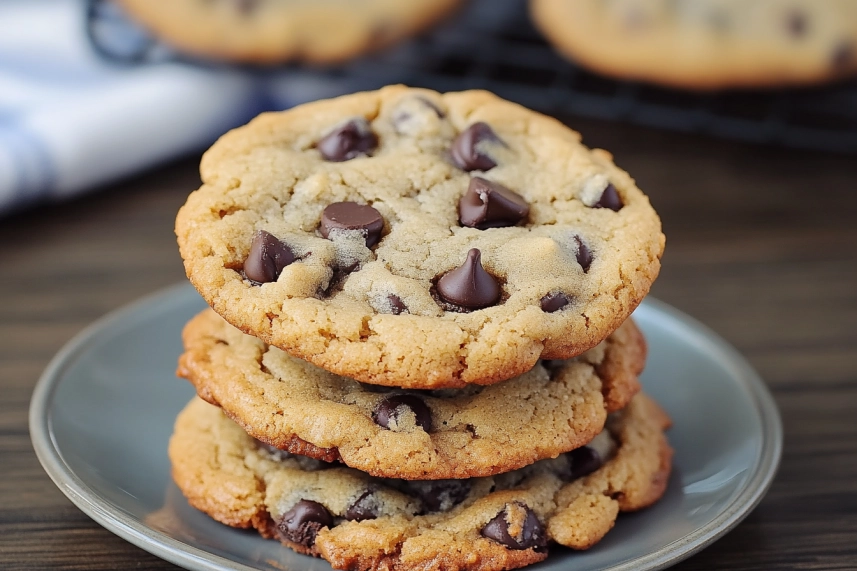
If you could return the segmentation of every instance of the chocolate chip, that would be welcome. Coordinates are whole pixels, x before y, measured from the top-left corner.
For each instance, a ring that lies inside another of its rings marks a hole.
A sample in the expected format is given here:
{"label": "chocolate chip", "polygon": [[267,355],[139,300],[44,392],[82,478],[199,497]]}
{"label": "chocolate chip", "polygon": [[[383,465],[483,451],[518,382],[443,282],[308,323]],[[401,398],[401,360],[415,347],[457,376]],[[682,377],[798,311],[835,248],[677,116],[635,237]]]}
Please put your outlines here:
{"label": "chocolate chip", "polygon": [[437,282],[437,290],[441,298],[446,302],[472,309],[479,309],[487,307],[496,303],[501,293],[499,284],[481,265],[481,251],[474,248],[468,252],[466,260],[461,266],[446,273]]}
{"label": "chocolate chip", "polygon": [[249,279],[260,284],[276,281],[283,269],[297,259],[291,249],[267,231],[261,230],[254,235],[249,254],[243,265],[244,274]]}
{"label": "chocolate chip", "polygon": [[529,212],[529,206],[522,196],[500,184],[480,177],[472,177],[467,191],[459,201],[459,222],[464,226],[482,229],[513,226],[525,218]]}
{"label": "chocolate chip", "polygon": [[320,231],[323,237],[328,238],[331,231],[335,229],[350,230],[358,230],[362,232],[365,238],[367,247],[371,247],[378,243],[383,229],[384,221],[380,213],[373,207],[352,202],[337,202],[329,205],[323,210],[320,227]]}
{"label": "chocolate chip", "polygon": [[414,423],[428,433],[432,431],[432,419],[431,412],[427,405],[417,396],[404,394],[388,396],[380,401],[376,406],[373,413],[373,419],[378,425],[390,429],[391,423],[395,426],[399,425],[402,414],[406,411],[410,411],[414,416]]}
{"label": "chocolate chip", "polygon": [[808,28],[808,20],[806,14],[800,11],[796,10],[788,13],[786,22],[788,31],[791,36],[797,38],[803,37],[806,33]]}
{"label": "chocolate chip", "polygon": [[603,462],[598,452],[594,449],[587,446],[583,446],[568,453],[568,457],[571,465],[571,470],[570,479],[573,480],[587,475],[600,468]]}
{"label": "chocolate chip", "polygon": [[831,62],[834,68],[841,69],[848,67],[852,63],[854,56],[854,46],[845,40],[837,45],[832,55]]}
{"label": "chocolate chip", "polygon": [[308,548],[314,545],[317,534],[321,528],[333,526],[333,519],[330,513],[322,504],[314,501],[302,499],[297,504],[284,514],[277,525],[278,530],[290,541],[304,546]]}
{"label": "chocolate chip", "polygon": [[260,0],[232,0],[237,10],[240,14],[245,16],[248,15],[256,10],[260,3]]}
{"label": "chocolate chip", "polygon": [[345,513],[345,518],[350,521],[361,521],[375,519],[378,517],[378,507],[376,498],[374,496],[374,490],[368,489],[355,500],[347,509]]}
{"label": "chocolate chip", "polygon": [[576,242],[577,248],[576,258],[584,273],[587,273],[593,260],[593,257],[590,250],[578,235],[574,235],[574,241]]}
{"label": "chocolate chip", "polygon": [[497,165],[495,161],[477,149],[478,145],[484,141],[503,143],[489,125],[483,122],[478,122],[471,125],[459,134],[453,142],[450,150],[452,159],[455,165],[466,171],[480,170],[485,171],[489,170]]}
{"label": "chocolate chip", "polygon": [[399,315],[403,313],[409,312],[407,307],[401,299],[397,296],[393,294],[387,295],[387,300],[390,305],[391,313],[395,315]]}
{"label": "chocolate chip", "polygon": [[597,202],[591,207],[596,208],[608,208],[614,211],[618,211],[622,208],[623,204],[614,185],[611,183],[606,186]]}
{"label": "chocolate chip", "polygon": [[549,313],[553,313],[558,311],[567,306],[571,301],[568,295],[562,292],[558,292],[554,293],[550,293],[541,298],[540,303],[542,311]]}
{"label": "chocolate chip", "polygon": [[[532,548],[537,551],[543,550],[547,545],[547,537],[543,526],[533,511],[524,504],[517,502],[513,504],[509,504],[484,526],[480,532],[482,536],[495,541],[511,549],[520,550]],[[510,533],[510,528],[516,530],[515,538]]]}
{"label": "chocolate chip", "polygon": [[411,490],[419,497],[422,502],[426,512],[430,512],[447,511],[459,504],[467,497],[471,489],[471,484],[470,480],[438,480],[434,481],[411,482]]}
{"label": "chocolate chip", "polygon": [[350,160],[362,154],[368,154],[378,146],[378,138],[375,134],[366,120],[361,117],[350,121],[330,132],[317,142],[316,146],[324,159],[330,161],[338,162]]}

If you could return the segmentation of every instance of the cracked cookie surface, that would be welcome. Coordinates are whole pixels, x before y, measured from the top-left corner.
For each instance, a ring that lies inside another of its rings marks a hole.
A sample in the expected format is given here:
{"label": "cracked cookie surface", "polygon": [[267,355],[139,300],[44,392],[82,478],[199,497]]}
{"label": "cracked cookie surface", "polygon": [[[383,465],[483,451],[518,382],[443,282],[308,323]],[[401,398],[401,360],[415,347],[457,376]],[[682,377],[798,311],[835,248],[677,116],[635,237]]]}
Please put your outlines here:
{"label": "cracked cookie surface", "polygon": [[571,59],[597,71],[625,79],[649,81],[683,88],[712,89],[818,83],[857,73],[857,3],[850,0],[639,0],[531,0],[532,19],[559,51]]}
{"label": "cracked cookie surface", "polygon": [[452,11],[462,0],[358,0],[315,0],[311,2],[292,0],[117,0],[130,15],[166,42],[183,52],[203,58],[253,63],[276,63],[293,60],[320,63],[339,62],[387,45],[418,32]]}
{"label": "cracked cookie surface", "polygon": [[366,570],[443,568],[494,571],[519,567],[545,559],[552,541],[579,550],[593,546],[612,528],[620,511],[632,511],[647,507],[659,499],[665,491],[671,467],[672,451],[662,431],[670,425],[667,415],[651,400],[641,393],[624,410],[611,414],[607,427],[588,447],[496,477],[428,482],[411,482],[374,478],[350,468],[338,467],[273,450],[250,437],[217,409],[195,398],[178,417],[169,450],[174,480],[192,505],[229,526],[257,529],[263,536],[277,539],[297,551],[325,558],[337,569]]}
{"label": "cracked cookie surface", "polygon": [[216,405],[254,437],[280,449],[328,461],[339,461],[373,475],[409,479],[440,479],[491,475],[512,470],[584,445],[603,429],[607,413],[624,407],[639,390],[638,375],[644,366],[646,354],[644,337],[630,319],[595,349],[571,360],[541,362],[529,372],[494,386],[424,391],[381,388],[340,377],[294,357],[232,327],[208,308],[187,323],[183,335],[186,350],[179,360],[178,374],[192,382],[203,399]]}
{"label": "cracked cookie surface", "polygon": [[[311,103],[285,112],[265,114],[224,136],[202,157],[202,188],[191,194],[177,216],[176,234],[188,277],[215,311],[241,330],[332,372],[374,384],[425,389],[496,383],[530,370],[539,358],[568,358],[592,348],[614,331],[643,299],[659,271],[664,242],[659,218],[629,175],[614,165],[608,152],[584,148],[577,134],[557,121],[481,91],[443,94],[395,85],[380,90]],[[326,222],[335,207],[351,212],[332,226]],[[381,217],[380,235],[365,225]]]}

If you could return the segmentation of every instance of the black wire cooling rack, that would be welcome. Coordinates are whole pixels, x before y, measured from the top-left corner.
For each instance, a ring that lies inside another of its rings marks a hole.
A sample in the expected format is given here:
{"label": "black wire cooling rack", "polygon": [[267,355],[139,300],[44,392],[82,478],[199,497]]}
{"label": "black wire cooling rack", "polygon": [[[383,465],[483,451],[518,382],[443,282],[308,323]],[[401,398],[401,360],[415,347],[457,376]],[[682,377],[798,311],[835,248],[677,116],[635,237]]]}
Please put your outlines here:
{"label": "black wire cooling rack", "polygon": [[818,88],[753,91],[736,91],[702,94],[614,80],[590,73],[557,55],[530,22],[524,0],[470,0],[453,18],[429,32],[386,51],[336,67],[313,70],[292,66],[281,70],[313,75],[330,86],[338,82],[349,90],[372,89],[394,82],[446,91],[481,88],[534,109],[560,117],[579,116],[627,122],[664,129],[697,133],[764,144],[847,153],[857,153],[857,80]]}

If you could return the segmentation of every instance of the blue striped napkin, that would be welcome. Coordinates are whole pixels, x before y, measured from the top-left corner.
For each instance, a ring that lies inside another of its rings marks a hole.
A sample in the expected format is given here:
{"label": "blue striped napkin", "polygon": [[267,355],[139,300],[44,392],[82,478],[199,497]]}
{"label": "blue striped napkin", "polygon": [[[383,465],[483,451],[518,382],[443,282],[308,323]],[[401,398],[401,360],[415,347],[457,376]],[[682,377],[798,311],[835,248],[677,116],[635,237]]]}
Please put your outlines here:
{"label": "blue striped napkin", "polygon": [[0,3],[0,215],[36,203],[66,198],[181,155],[203,149],[229,128],[242,124],[262,110],[284,108],[309,100],[337,95],[350,90],[342,81],[323,80],[307,72],[287,68],[267,72],[184,61],[124,18],[118,8],[106,1],[64,0],[5,0]]}

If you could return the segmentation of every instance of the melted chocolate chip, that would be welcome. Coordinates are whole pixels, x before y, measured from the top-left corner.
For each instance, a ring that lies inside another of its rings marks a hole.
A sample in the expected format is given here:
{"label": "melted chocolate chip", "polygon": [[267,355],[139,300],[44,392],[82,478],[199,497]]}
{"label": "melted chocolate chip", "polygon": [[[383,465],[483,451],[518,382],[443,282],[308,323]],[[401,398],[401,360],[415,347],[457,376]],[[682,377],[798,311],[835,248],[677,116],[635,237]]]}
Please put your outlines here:
{"label": "melted chocolate chip", "polygon": [[333,518],[326,508],[318,502],[302,499],[297,504],[284,514],[276,526],[286,539],[309,548],[314,545],[317,534],[321,528],[333,526]]}
{"label": "melted chocolate chip", "polygon": [[787,15],[786,23],[789,34],[796,39],[802,37],[806,34],[808,27],[808,20],[806,14],[798,10],[794,10]]}
{"label": "melted chocolate chip", "polygon": [[345,519],[352,521],[361,521],[375,519],[379,516],[377,502],[374,496],[374,490],[368,489],[356,499],[347,509],[345,513]]}
{"label": "melted chocolate chip", "polygon": [[413,413],[415,424],[428,433],[432,431],[432,418],[430,408],[418,397],[413,395],[403,394],[388,396],[380,401],[376,406],[373,413],[373,419],[376,424],[389,429],[391,424],[399,425],[401,414],[407,410]]}
{"label": "melted chocolate chip", "polygon": [[297,259],[293,252],[282,242],[266,231],[260,230],[254,235],[249,254],[243,265],[244,274],[249,279],[260,284],[276,281],[283,269]]}
{"label": "melted chocolate chip", "polygon": [[529,206],[522,196],[500,184],[480,177],[472,177],[468,189],[459,202],[459,222],[464,226],[482,229],[513,226],[525,218],[529,212]]}
{"label": "melted chocolate chip", "polygon": [[438,281],[436,286],[438,294],[445,302],[472,309],[481,309],[494,304],[498,301],[501,291],[498,283],[481,265],[481,251],[474,248],[468,252],[466,260],[461,266],[446,273]]}
{"label": "melted chocolate chip", "polygon": [[600,468],[602,464],[602,460],[598,452],[592,448],[585,446],[567,453],[571,466],[571,470],[570,479],[572,480],[580,478],[589,474]]}
{"label": "melted chocolate chip", "polygon": [[575,235],[574,240],[577,246],[577,250],[576,257],[577,261],[585,273],[587,273],[593,260],[593,257],[590,250],[579,236]]}
{"label": "melted chocolate chip", "polygon": [[623,204],[614,185],[611,183],[606,186],[599,199],[592,207],[595,208],[608,208],[614,211],[618,211],[622,208]]}
{"label": "melted chocolate chip", "polygon": [[471,480],[463,480],[408,481],[404,481],[403,491],[420,499],[424,508],[424,513],[447,511],[459,504],[467,497],[471,489]]}
{"label": "melted chocolate chip", "polygon": [[[516,503],[507,506],[485,525],[480,532],[482,536],[495,541],[511,549],[520,550],[532,548],[537,551],[543,550],[547,545],[547,537],[543,526],[533,511],[525,505],[520,503]],[[524,520],[513,527],[519,528],[515,538],[510,533],[510,524],[507,519],[513,514],[519,518],[523,516]]]}
{"label": "melted chocolate chip", "polygon": [[331,231],[335,229],[350,230],[360,230],[365,237],[367,247],[371,247],[379,242],[383,228],[384,220],[380,213],[373,207],[352,202],[337,202],[329,205],[323,210],[320,226],[320,231],[323,237],[328,238]]}
{"label": "melted chocolate chip", "polygon": [[316,146],[324,159],[330,161],[338,162],[350,160],[362,154],[368,154],[378,146],[378,138],[365,119],[359,118],[350,121],[330,132],[317,142]]}
{"label": "melted chocolate chip", "polygon": [[542,311],[549,313],[553,313],[558,311],[567,306],[571,301],[568,295],[562,292],[558,292],[554,293],[550,293],[541,298],[540,303]]}
{"label": "melted chocolate chip", "polygon": [[250,14],[256,10],[260,4],[260,0],[232,0],[237,10],[241,15],[245,16]]}
{"label": "melted chocolate chip", "polygon": [[485,171],[489,170],[497,165],[495,161],[476,148],[481,142],[486,141],[498,143],[503,143],[487,123],[478,122],[471,125],[459,134],[453,142],[450,151],[454,164],[463,170],[468,171],[478,170]]}
{"label": "melted chocolate chip", "polygon": [[387,295],[387,300],[390,306],[391,313],[395,315],[399,315],[403,313],[409,313],[408,308],[401,299],[401,298],[393,294]]}

